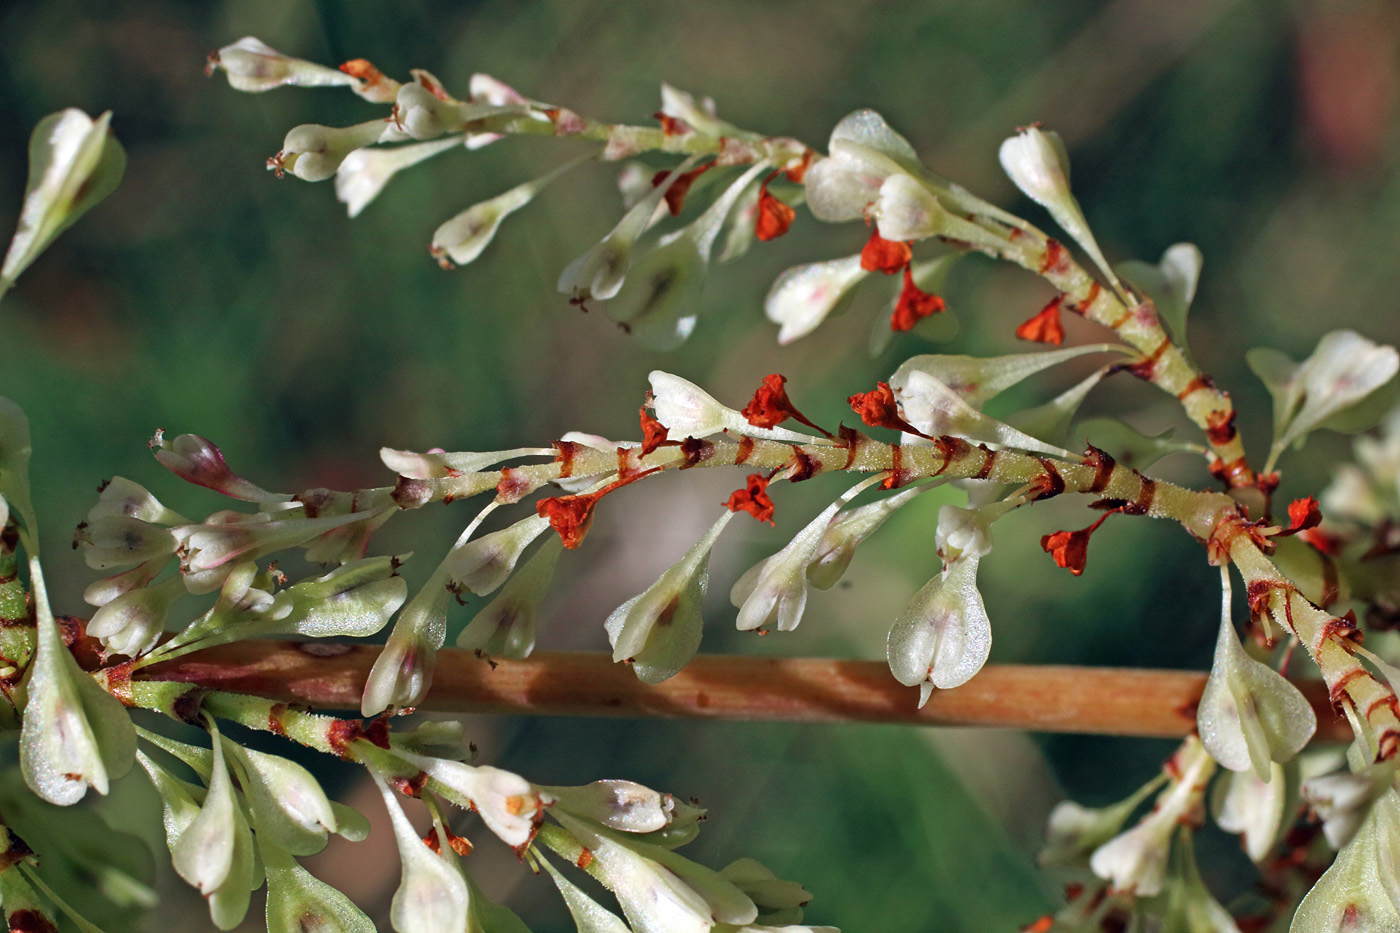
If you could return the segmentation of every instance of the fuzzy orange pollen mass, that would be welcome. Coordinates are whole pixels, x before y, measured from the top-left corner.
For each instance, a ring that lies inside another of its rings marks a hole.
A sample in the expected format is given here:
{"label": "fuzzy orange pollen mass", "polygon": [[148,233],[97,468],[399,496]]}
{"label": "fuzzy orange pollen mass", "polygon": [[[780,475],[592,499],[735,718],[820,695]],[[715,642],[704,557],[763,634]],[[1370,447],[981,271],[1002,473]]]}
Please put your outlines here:
{"label": "fuzzy orange pollen mass", "polygon": [[877,229],[873,233],[861,251],[861,267],[868,271],[878,271],[888,274],[893,274],[907,267],[912,258],[912,249],[908,243],[887,240],[880,236]]}
{"label": "fuzzy orange pollen mass", "polygon": [[750,474],[747,478],[747,485],[745,489],[735,490],[724,504],[732,512],[746,511],[759,521],[767,521],[771,524],[775,506],[766,490],[771,478],[760,474]]}
{"label": "fuzzy orange pollen mass", "polygon": [[1087,548],[1091,534],[1114,512],[1108,512],[1089,527],[1075,531],[1059,531],[1043,536],[1041,540],[1042,549],[1051,555],[1057,565],[1077,576],[1083,573],[1087,559]]}
{"label": "fuzzy orange pollen mass", "polygon": [[1061,309],[1064,299],[1062,294],[1049,302],[1041,311],[1018,327],[1015,332],[1017,337],[1026,340],[1052,344],[1058,346],[1063,342],[1064,332],[1061,320]]}
{"label": "fuzzy orange pollen mass", "polygon": [[899,415],[897,404],[892,390],[887,382],[877,382],[877,388],[869,392],[859,393],[848,397],[848,403],[854,412],[859,415],[866,425],[874,427],[883,427],[927,437]]}
{"label": "fuzzy orange pollen mass", "polygon": [[1289,527],[1280,533],[1280,536],[1288,536],[1315,528],[1321,523],[1322,517],[1317,500],[1310,496],[1305,498],[1295,500],[1288,506],[1288,512],[1290,523]]}
{"label": "fuzzy orange pollen mass", "polygon": [[378,85],[386,79],[383,72],[366,59],[361,58],[347,61],[339,65],[339,70],[363,81],[372,86]]}
{"label": "fuzzy orange pollen mass", "polygon": [[922,291],[914,282],[911,269],[907,264],[904,269],[904,284],[893,311],[890,324],[892,330],[899,332],[911,330],[920,319],[946,310],[946,304],[940,296]]}

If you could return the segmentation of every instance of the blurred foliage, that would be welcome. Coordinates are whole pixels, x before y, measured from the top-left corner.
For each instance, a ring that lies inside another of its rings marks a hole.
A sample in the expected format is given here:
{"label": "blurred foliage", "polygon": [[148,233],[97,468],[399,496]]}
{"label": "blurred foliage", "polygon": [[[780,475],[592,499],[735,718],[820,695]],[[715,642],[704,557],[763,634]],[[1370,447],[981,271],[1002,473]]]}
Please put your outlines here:
{"label": "blurred foliage", "polygon": [[[906,335],[873,361],[863,351],[876,309],[861,309],[782,349],[759,310],[768,282],[788,264],[853,252],[865,231],[799,221],[791,234],[712,276],[696,339],[671,357],[638,351],[599,314],[579,314],[552,287],[561,267],[611,227],[619,206],[609,169],[579,172],[512,220],[477,265],[444,274],[425,252],[433,227],[461,208],[544,170],[577,150],[565,141],[511,140],[407,173],[353,223],[329,190],[271,178],[262,167],[292,125],[366,120],[370,108],[344,92],[281,90],[251,98],[200,74],[204,53],[248,33],[313,61],[368,57],[394,76],[422,66],[460,90],[474,70],[490,72],[534,97],[609,119],[645,122],[661,81],[716,98],[722,115],[741,125],[823,145],[830,126],[855,107],[879,108],[942,173],[1045,222],[999,178],[994,148],[1017,124],[1038,121],[1066,135],[1080,198],[1109,256],[1154,259],[1173,241],[1198,242],[1207,261],[1190,328],[1197,361],[1235,395],[1251,452],[1266,450],[1268,400],[1241,365],[1244,348],[1269,343],[1301,358],[1325,330],[1350,325],[1383,342],[1400,340],[1400,179],[1394,170],[1400,9],[1381,0],[1233,0],[932,3],[553,0],[447,2],[52,0],[0,6],[0,220],[17,214],[29,126],[61,106],[108,110],[131,159],[122,188],[31,268],[3,307],[0,390],[25,406],[35,429],[35,499],[45,520],[58,606],[74,612],[88,572],[61,545],[102,478],[117,472],[144,481],[177,509],[203,514],[219,504],[161,474],[141,443],[157,427],[212,437],[240,472],[273,489],[384,484],[377,447],[481,449],[544,441],[572,428],[630,437],[649,368],[667,367],[741,403],[765,372],[786,373],[793,396],[819,422],[840,419],[844,400],[928,345]],[[810,918],[855,929],[989,930],[1031,920],[1044,904],[1029,878],[1027,850],[1051,800],[1038,767],[1005,774],[1020,790],[967,781],[969,764],[938,756],[924,736],[879,729],[481,722],[484,755],[539,779],[583,781],[612,773],[703,794],[716,815],[704,844],[719,862],[751,852],[818,893]],[[1008,520],[981,578],[998,637],[992,660],[1205,667],[1216,605],[1200,549],[1174,529],[1115,519],[1096,539],[1086,577],[1070,580],[1038,552],[1039,534],[1081,522],[1083,507],[1069,502]],[[542,645],[599,648],[605,612],[644,585],[709,522],[732,477],[619,493],[561,586]],[[759,643],[728,631],[724,591],[748,558],[734,533],[717,561],[714,624],[706,649],[881,655],[887,619],[933,569],[931,496],[867,546],[841,591],[816,600],[800,633]],[[1013,328],[1049,297],[1027,275],[968,262],[947,291],[964,327],[956,352],[1009,352]],[[1051,738],[1041,742],[1070,791],[1092,804],[1137,784],[1161,759],[1157,743]],[[465,521],[462,508],[411,515],[387,528],[380,549],[419,552],[420,577]],[[1097,409],[1110,414],[1145,406],[1147,425],[1179,423],[1169,404],[1118,376]],[[776,547],[834,486],[782,496],[778,529],[751,532],[749,540]],[[1316,491],[1329,475],[1326,435],[1285,475],[1284,496]],[[985,742],[985,756],[992,769],[1024,767],[1024,743]],[[1205,483],[1197,464],[1177,464],[1174,477]],[[1069,338],[1093,336],[1075,319]]]}

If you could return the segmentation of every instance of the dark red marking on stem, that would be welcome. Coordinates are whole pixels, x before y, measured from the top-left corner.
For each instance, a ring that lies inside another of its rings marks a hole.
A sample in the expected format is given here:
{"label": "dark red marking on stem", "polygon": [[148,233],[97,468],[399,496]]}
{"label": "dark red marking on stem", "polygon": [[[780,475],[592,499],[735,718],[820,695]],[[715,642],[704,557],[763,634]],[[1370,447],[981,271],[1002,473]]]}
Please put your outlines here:
{"label": "dark red marking on stem", "polygon": [[594,857],[592,852],[588,849],[584,848],[581,853],[576,862],[577,867],[582,870],[586,870],[591,864]]}
{"label": "dark red marking on stem", "polygon": [[683,121],[677,118],[661,112],[656,112],[653,116],[659,121],[664,135],[668,137],[672,136],[683,135],[690,132],[690,127]]}
{"label": "dark red marking on stem", "polygon": [[128,661],[114,666],[107,671],[107,677],[106,690],[126,706],[133,706],[135,703],[131,688],[131,680],[133,661]]}
{"label": "dark red marking on stem", "polygon": [[[1339,679],[1329,690],[1329,700],[1334,710],[1339,715],[1344,715],[1343,700],[1352,701],[1346,690],[1347,685],[1356,678],[1368,676],[1365,670],[1359,667],[1350,670]],[[1353,701],[1352,706],[1356,708]]]}
{"label": "dark red marking on stem", "polygon": [[172,706],[172,714],[179,719],[190,724],[203,726],[200,713],[204,698],[209,692],[207,688],[192,686],[173,701]]}
{"label": "dark red marking on stem", "polygon": [[978,470],[971,478],[974,479],[985,479],[990,476],[996,455],[996,451],[989,448],[984,444],[979,443],[977,446],[984,454],[983,460]]}
{"label": "dark red marking on stem", "polygon": [[1164,337],[1154,350],[1143,359],[1125,368],[1136,377],[1145,381],[1151,381],[1157,364],[1160,358],[1166,351],[1171,344],[1171,339]]}
{"label": "dark red marking on stem", "polygon": [[1033,455],[1036,460],[1043,466],[1045,472],[1038,475],[1031,480],[1029,486],[1029,495],[1030,501],[1037,501],[1054,497],[1062,493],[1065,489],[1065,482],[1054,463],[1047,458]]}
{"label": "dark red marking on stem", "polygon": [[1094,468],[1094,477],[1087,489],[1088,493],[1100,493],[1107,488],[1116,465],[1116,461],[1106,452],[1091,445],[1088,445],[1083,464]]}
{"label": "dark red marking on stem", "polygon": [[971,451],[971,445],[961,438],[949,435],[942,435],[933,441],[942,458],[942,462],[938,470],[934,471],[933,475],[940,475],[956,460],[962,459]]}
{"label": "dark red marking on stem", "polygon": [[1385,761],[1395,756],[1400,749],[1400,734],[1393,729],[1388,729],[1383,732],[1378,741],[1377,761]]}
{"label": "dark red marking on stem", "polygon": [[799,482],[811,478],[821,471],[822,465],[817,459],[799,448],[794,448],[793,452],[794,466],[788,477],[790,482]]}
{"label": "dark red marking on stem", "polygon": [[1178,400],[1183,401],[1196,392],[1204,390],[1210,390],[1215,388],[1214,384],[1208,376],[1202,374],[1193,378],[1182,390],[1177,393]]}
{"label": "dark red marking on stem", "polygon": [[746,462],[752,453],[755,443],[753,438],[746,436],[739,440],[735,461],[735,465],[740,465]]}
{"label": "dark red marking on stem", "polygon": [[859,446],[869,440],[863,433],[853,428],[852,429],[841,423],[838,427],[838,434],[840,445],[846,449],[847,457],[841,470],[850,470],[856,461]]}
{"label": "dark red marking on stem", "polygon": [[1212,411],[1207,415],[1205,432],[1208,440],[1213,446],[1223,446],[1234,440],[1237,435],[1235,424],[1237,413],[1232,409],[1217,409]]}
{"label": "dark red marking on stem", "polygon": [[1211,474],[1228,488],[1244,485],[1251,473],[1246,458],[1243,455],[1227,463],[1218,458],[1212,461],[1208,468]]}
{"label": "dark red marking on stem", "polygon": [[1322,575],[1322,588],[1319,603],[1320,608],[1326,609],[1336,602],[1339,595],[1339,577],[1337,565],[1327,554],[1320,554]]}
{"label": "dark red marking on stem", "polygon": [[57,929],[51,921],[39,911],[31,909],[19,909],[8,913],[8,925],[9,933],[57,933]]}
{"label": "dark red marking on stem", "polygon": [[268,731],[281,736],[286,736],[286,732],[284,718],[289,709],[288,703],[275,703],[269,708],[268,721]]}
{"label": "dark red marking on stem", "polygon": [[574,462],[575,454],[579,446],[576,442],[559,440],[551,442],[556,452],[555,459],[559,466],[559,478],[566,478],[573,475]]}
{"label": "dark red marking on stem", "polygon": [[1356,619],[1354,611],[1349,611],[1342,616],[1330,618],[1324,625],[1319,637],[1319,644],[1329,640],[1339,640],[1351,642],[1358,645],[1362,644],[1364,636],[1356,626]]}
{"label": "dark red marking on stem", "polygon": [[807,148],[804,152],[800,162],[797,166],[785,169],[784,172],[788,180],[796,184],[803,184],[806,172],[812,161],[814,156],[814,151]]}
{"label": "dark red marking on stem", "polygon": [[1145,515],[1149,513],[1155,497],[1156,482],[1150,478],[1134,471],[1138,475],[1141,484],[1138,495],[1133,502],[1124,507],[1124,514],[1137,515]]}
{"label": "dark red marking on stem", "polygon": [[904,471],[902,467],[903,451],[903,444],[896,443],[891,446],[891,472],[882,483],[881,487],[885,489],[892,489],[897,488],[902,484]]}
{"label": "dark red marking on stem", "polygon": [[715,446],[713,442],[692,437],[687,437],[680,445],[684,461],[680,469],[686,469],[695,466],[712,458],[715,452]]}
{"label": "dark red marking on stem", "polygon": [[509,467],[505,467],[500,471],[501,477],[496,487],[498,500],[505,504],[512,504],[518,502],[529,490],[531,485],[529,476],[522,469]]}
{"label": "dark red marking on stem", "polygon": [[1370,704],[1367,709],[1365,716],[1369,721],[1378,707],[1385,707],[1390,709],[1392,713],[1396,718],[1400,718],[1400,703],[1395,694],[1391,693],[1385,696],[1379,697]]}
{"label": "dark red marking on stem", "polygon": [[620,446],[616,450],[617,471],[620,479],[625,479],[635,475],[641,470],[640,455],[640,449]]}
{"label": "dark red marking on stem", "polygon": [[421,797],[421,792],[428,780],[427,772],[419,771],[416,775],[409,777],[398,776],[390,778],[389,782],[397,792],[406,797],[417,798]]}
{"label": "dark red marking on stem", "polygon": [[1055,239],[1047,239],[1045,252],[1039,267],[1040,274],[1044,275],[1067,272],[1068,268],[1068,254],[1064,247]]}
{"label": "dark red marking on stem", "polygon": [[1088,311],[1101,294],[1102,288],[1099,282],[1095,281],[1092,284],[1084,299],[1075,304],[1067,305],[1065,309],[1083,316],[1087,316]]}

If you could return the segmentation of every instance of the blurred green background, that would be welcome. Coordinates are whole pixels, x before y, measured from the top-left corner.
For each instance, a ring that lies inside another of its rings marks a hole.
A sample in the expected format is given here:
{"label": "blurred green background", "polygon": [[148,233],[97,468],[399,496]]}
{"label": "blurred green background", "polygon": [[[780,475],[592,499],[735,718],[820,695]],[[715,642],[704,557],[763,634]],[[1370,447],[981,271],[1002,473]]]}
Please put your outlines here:
{"label": "blurred green background", "polygon": [[[464,207],[543,171],[579,150],[565,141],[524,139],[446,156],[401,176],[353,223],[330,189],[271,177],[262,165],[297,123],[357,123],[381,112],[343,91],[283,89],[251,97],[201,75],[205,53],[249,33],[290,54],[329,63],[365,56],[396,78],[425,67],[464,97],[469,75],[485,70],[537,98],[610,120],[648,122],[662,81],[715,98],[725,119],[822,147],[832,125],[856,107],[875,107],[943,174],[1047,224],[999,175],[995,148],[1017,125],[1038,121],[1062,132],[1072,152],[1075,187],[1107,255],[1155,260],[1174,241],[1195,241],[1207,256],[1190,332],[1197,361],[1235,396],[1251,453],[1266,451],[1268,399],[1242,365],[1243,349],[1268,343],[1301,359],[1324,331],[1348,325],[1386,342],[1400,340],[1400,179],[1395,175],[1400,9],[1384,1],[1080,0],[1073,2],[600,2],[112,2],[48,0],[0,6],[0,224],[11,225],[20,205],[29,127],[61,106],[108,110],[131,159],[123,186],[33,265],[0,310],[0,390],[25,406],[34,425],[34,484],[59,607],[77,613],[89,573],[65,543],[107,475],[133,476],[179,510],[202,515],[223,505],[158,470],[143,443],[155,428],[204,434],[221,445],[234,468],[270,489],[383,485],[378,447],[481,449],[543,443],[569,429],[631,437],[649,369],[674,370],[740,405],[766,372],[786,373],[793,398],[819,423],[839,420],[846,399],[930,344],[908,334],[874,360],[864,350],[878,307],[870,301],[783,349],[760,309],[769,281],[790,264],[854,252],[864,229],[819,227],[803,212],[789,235],[710,275],[697,335],[676,354],[642,352],[600,314],[581,314],[553,289],[560,268],[610,229],[621,210],[611,167],[579,170],[512,219],[476,265],[443,273],[425,250],[434,227]],[[713,811],[694,853],[715,865],[750,854],[818,894],[807,918],[853,930],[1012,930],[1048,908],[1055,888],[1029,868],[1046,812],[1064,792],[1094,804],[1128,791],[1153,772],[1171,743],[854,727],[471,719],[483,759],[549,784],[623,775],[699,799]],[[1096,537],[1088,574],[1072,580],[1039,552],[1040,534],[1083,523],[1080,503],[1058,503],[1006,521],[980,579],[997,635],[992,660],[1204,668],[1216,627],[1213,571],[1177,529],[1115,520]],[[847,585],[814,599],[799,632],[760,641],[733,634],[727,586],[749,562],[776,548],[841,486],[829,479],[781,493],[778,529],[736,524],[714,560],[714,605],[705,650],[882,657],[887,620],[932,571],[933,496],[900,514],[857,558]],[[602,648],[605,613],[647,584],[705,528],[739,475],[688,476],[639,486],[607,502],[584,550],[564,563],[542,647]],[[1049,298],[1047,288],[1023,273],[966,262],[945,293],[962,324],[957,353],[1017,350],[1011,330]],[[485,843],[472,858],[480,881],[543,931],[566,929],[549,886]],[[316,870],[349,889],[382,924],[398,868],[380,839],[320,857]],[[419,580],[466,520],[470,505],[406,515],[384,530],[381,551],[416,550]],[[1347,446],[1326,434],[1286,465],[1284,496],[1317,491]],[[1089,407],[1166,427],[1177,417],[1145,387],[1116,380]],[[177,885],[164,886],[189,911],[161,913],[163,930],[206,928],[203,907]],[[1235,885],[1239,864],[1207,852],[1208,874]],[[1195,462],[1163,465],[1177,479],[1206,482]],[[133,778],[119,792],[124,803],[146,794]],[[1101,339],[1076,318],[1070,339]]]}

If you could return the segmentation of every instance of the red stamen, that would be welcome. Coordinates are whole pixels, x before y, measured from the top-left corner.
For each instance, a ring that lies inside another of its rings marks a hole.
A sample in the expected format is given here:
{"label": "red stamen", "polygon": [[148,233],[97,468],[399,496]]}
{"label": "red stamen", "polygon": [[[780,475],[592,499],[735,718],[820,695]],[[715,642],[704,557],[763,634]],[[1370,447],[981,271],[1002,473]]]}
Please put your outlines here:
{"label": "red stamen", "polygon": [[679,119],[666,114],[662,112],[658,112],[653,115],[660,123],[663,133],[666,137],[681,135],[689,132],[690,128],[686,123]]}
{"label": "red stamen", "polygon": [[861,267],[868,271],[880,271],[886,274],[892,274],[900,271],[908,265],[912,258],[912,249],[908,243],[883,239],[876,229],[861,251]]}
{"label": "red stamen", "polygon": [[1279,533],[1279,537],[1288,536],[1316,528],[1322,520],[1319,504],[1315,498],[1310,496],[1303,499],[1296,499],[1288,506],[1288,512],[1290,523],[1288,528]]}
{"label": "red stamen", "polygon": [[1043,536],[1041,542],[1042,549],[1051,555],[1058,566],[1068,570],[1076,576],[1083,573],[1087,559],[1087,547],[1091,535],[1113,512],[1108,512],[1089,527],[1075,531],[1059,531]]}
{"label": "red stamen", "polygon": [[1064,336],[1060,312],[1065,296],[1061,295],[1055,298],[1033,317],[1022,324],[1016,330],[1016,336],[1025,340],[1048,343],[1058,346],[1063,342]]}
{"label": "red stamen", "polygon": [[761,183],[755,218],[755,236],[761,241],[769,241],[785,234],[790,228],[795,216],[795,209],[768,193],[768,184],[778,175],[780,170],[772,173]]}
{"label": "red stamen", "polygon": [[922,291],[914,282],[911,269],[907,264],[904,269],[904,284],[893,311],[890,324],[892,330],[899,332],[911,330],[920,319],[946,310],[945,302],[940,296]]}
{"label": "red stamen", "polygon": [[750,474],[747,478],[747,488],[734,491],[724,504],[732,512],[746,511],[759,521],[768,521],[771,525],[774,509],[774,504],[767,492],[767,487],[772,478],[758,474]]}

